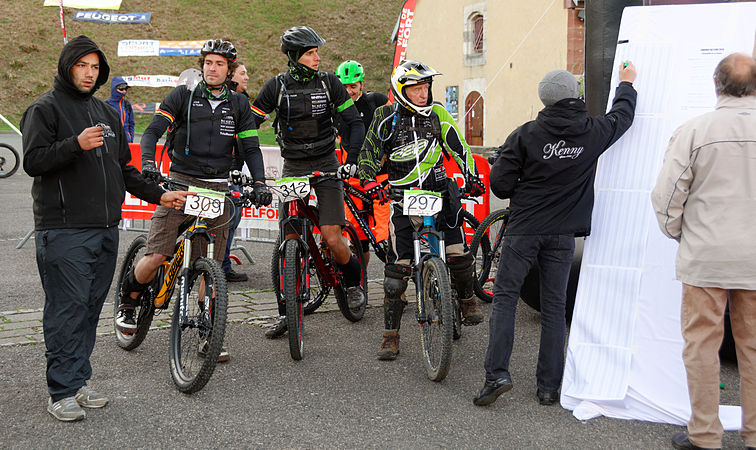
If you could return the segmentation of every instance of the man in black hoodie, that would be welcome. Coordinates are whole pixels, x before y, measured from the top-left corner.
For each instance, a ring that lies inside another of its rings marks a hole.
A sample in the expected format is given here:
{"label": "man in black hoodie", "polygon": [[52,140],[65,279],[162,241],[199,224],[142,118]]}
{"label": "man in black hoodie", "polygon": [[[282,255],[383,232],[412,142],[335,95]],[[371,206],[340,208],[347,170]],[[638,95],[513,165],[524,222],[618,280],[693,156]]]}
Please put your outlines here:
{"label": "man in black hoodie", "polygon": [[126,189],[145,201],[179,209],[185,200],[186,192],[166,192],[156,185],[145,180],[129,162],[131,157],[126,135],[116,112],[104,102],[93,97],[93,93],[109,78],[109,67],[105,56],[95,43],[86,36],[79,36],[68,43],[61,52],[53,88],[35,101],[24,113],[21,123],[23,133],[24,169],[34,180],[32,187],[37,262],[45,298],[43,325],[47,360],[48,412],[61,421],[81,420],[86,416],[81,407],[100,408],[108,404],[108,398],[92,390],[86,383],[92,373],[89,359],[95,343],[98,319],[114,273],[118,249],[118,225]]}
{"label": "man in black hoodie", "polygon": [[522,284],[531,267],[537,263],[540,271],[541,337],[537,368],[537,396],[542,406],[556,403],[564,369],[565,317],[566,288],[574,253],[574,237],[589,235],[594,196],[593,185],[595,164],[600,155],[625,133],[633,121],[637,94],[632,85],[637,73],[631,62],[624,62],[619,69],[619,81],[612,108],[605,116],[592,118],[588,116],[584,102],[578,99],[578,83],[573,75],[563,70],[549,71],[539,85],[539,96],[546,107],[540,111],[536,120],[526,123],[514,131],[499,149],[499,156],[492,168],[490,176],[491,190],[498,198],[510,198],[510,216],[504,233],[490,321],[489,343],[485,360],[486,379],[483,387],[474,400],[474,405],[483,406],[493,403],[498,396],[512,388],[512,381],[508,370],[514,337],[515,310]]}

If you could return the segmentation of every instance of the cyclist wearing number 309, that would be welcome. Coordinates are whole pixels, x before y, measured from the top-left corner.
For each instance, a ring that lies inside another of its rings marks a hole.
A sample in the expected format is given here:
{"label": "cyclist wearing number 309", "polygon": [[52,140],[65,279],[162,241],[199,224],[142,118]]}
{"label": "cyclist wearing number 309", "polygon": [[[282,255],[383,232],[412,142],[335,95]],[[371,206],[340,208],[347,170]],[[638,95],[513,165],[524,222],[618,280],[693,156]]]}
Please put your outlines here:
{"label": "cyclist wearing number 309", "polygon": [[[220,191],[227,191],[235,139],[237,135],[241,144],[241,154],[255,180],[254,191],[257,204],[268,205],[273,198],[264,183],[264,167],[257,134],[257,127],[246,98],[230,90],[226,84],[236,66],[237,52],[232,43],[217,39],[207,41],[202,48],[199,64],[202,69],[202,80],[194,87],[178,86],[164,99],[141,139],[142,169],[143,174],[156,174],[158,170],[155,163],[156,143],[169,126],[173,128],[166,145],[171,157],[170,177],[188,185]],[[160,265],[173,253],[179,227],[185,217],[182,212],[159,207],[154,213],[151,223],[146,255],[138,261],[133,270],[126,276],[122,290],[126,294],[122,300],[123,307],[115,324],[123,331],[136,330],[133,305],[138,296],[155,276]],[[229,208],[224,208],[222,215],[207,222],[217,240],[213,257],[219,265],[223,262],[229,219]]]}
{"label": "cyclist wearing number 309", "polygon": [[[458,296],[465,325],[478,325],[484,319],[473,296],[473,257],[466,248],[462,233],[461,204],[459,191],[455,181],[448,178],[443,165],[443,155],[449,151],[465,175],[467,190],[474,196],[481,196],[486,190],[477,175],[472,155],[464,139],[450,114],[441,105],[433,104],[431,88],[433,77],[440,74],[424,64],[413,61],[404,61],[395,68],[391,78],[391,88],[396,104],[382,106],[376,110],[360,154],[358,176],[367,193],[376,199],[386,200],[387,195],[375,178],[384,158],[390,184],[399,188],[418,187],[425,190],[449,193],[444,198],[444,207],[437,219],[438,229],[444,232],[448,265]],[[391,207],[389,246],[384,282],[384,312],[385,328],[378,358],[384,360],[394,360],[399,352],[399,329],[403,310],[406,303],[404,295],[412,269],[410,262],[413,255],[413,233],[417,225],[403,214],[402,202],[393,202]]]}

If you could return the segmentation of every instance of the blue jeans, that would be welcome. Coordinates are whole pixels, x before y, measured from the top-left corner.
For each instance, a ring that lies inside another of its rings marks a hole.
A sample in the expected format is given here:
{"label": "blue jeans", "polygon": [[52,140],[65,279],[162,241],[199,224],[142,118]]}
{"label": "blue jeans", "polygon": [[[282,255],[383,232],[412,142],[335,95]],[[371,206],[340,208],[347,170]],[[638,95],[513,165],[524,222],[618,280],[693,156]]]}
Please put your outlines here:
{"label": "blue jeans", "polygon": [[555,393],[559,390],[564,368],[564,348],[566,331],[565,310],[567,284],[574,253],[574,235],[517,235],[504,237],[501,245],[501,254],[493,292],[493,305],[490,321],[489,343],[484,364],[487,380],[495,380],[509,373],[509,362],[513,347],[516,306],[524,280],[533,265],[537,262],[540,272],[541,334],[536,376],[538,388],[543,392]]}
{"label": "blue jeans", "polygon": [[[239,225],[242,217],[243,208],[234,205],[233,215],[230,218],[228,233],[228,237],[222,268],[225,274],[233,271],[231,261],[229,256],[233,241],[235,232]],[[242,192],[241,187],[237,185],[229,185],[229,191]]]}

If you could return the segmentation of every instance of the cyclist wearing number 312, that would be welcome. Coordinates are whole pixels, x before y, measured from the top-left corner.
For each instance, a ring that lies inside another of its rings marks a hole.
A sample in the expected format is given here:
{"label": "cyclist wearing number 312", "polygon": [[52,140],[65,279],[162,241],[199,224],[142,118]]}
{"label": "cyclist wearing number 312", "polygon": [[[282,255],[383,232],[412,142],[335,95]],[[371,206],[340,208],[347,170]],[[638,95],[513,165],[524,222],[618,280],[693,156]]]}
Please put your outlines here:
{"label": "cyclist wearing number 312", "polygon": [[[273,124],[284,161],[282,173],[283,177],[302,176],[317,171],[331,172],[340,169],[335,150],[335,135],[333,121],[337,113],[345,124],[353,147],[350,151],[359,152],[359,147],[364,137],[364,126],[350,96],[336,75],[318,71],[320,60],[317,49],[326,42],[317,32],[307,26],[296,26],[286,30],[281,37],[281,50],[288,58],[289,70],[270,79],[264,84],[251,107],[259,124],[265,120],[267,114],[276,111],[276,118]],[[314,186],[318,201],[320,232],[344,276],[343,280],[350,308],[358,308],[366,300],[360,284],[362,271],[360,264],[342,238],[341,229],[345,222],[343,185],[341,180],[324,179],[319,181]],[[279,320],[275,327],[266,333],[267,338],[281,337],[286,331],[286,320]],[[287,230],[287,238],[296,237],[296,230]],[[282,317],[285,313],[285,306],[279,303],[279,311]],[[282,208],[278,211],[282,219],[286,213],[286,209]]]}
{"label": "cyclist wearing number 312", "polygon": [[[384,158],[390,184],[399,188],[418,187],[425,190],[449,193],[443,197],[443,212],[438,215],[438,230],[444,232],[448,267],[458,295],[464,325],[478,325],[484,319],[473,296],[473,256],[467,251],[462,232],[461,205],[459,191],[455,181],[448,178],[443,165],[443,156],[448,150],[466,176],[466,189],[474,196],[484,195],[485,188],[477,175],[472,154],[451,116],[441,105],[433,103],[431,88],[433,77],[440,74],[424,64],[413,61],[404,61],[395,68],[391,78],[391,89],[396,103],[376,109],[360,154],[358,175],[367,193],[375,199],[386,200],[387,194],[375,179]],[[389,231],[389,246],[384,282],[384,311],[385,329],[377,359],[394,360],[399,352],[399,330],[402,313],[406,303],[404,295],[412,269],[410,262],[413,255],[413,233],[418,225],[403,215],[403,202],[392,202]]]}
{"label": "cyclist wearing number 312", "polygon": [[[155,163],[156,143],[169,126],[173,128],[166,145],[171,157],[170,177],[188,185],[220,191],[227,190],[235,140],[237,136],[241,144],[241,154],[255,180],[254,189],[257,204],[268,205],[273,198],[264,183],[264,167],[258,139],[257,128],[246,98],[230,90],[226,84],[236,66],[237,52],[232,43],[217,39],[207,41],[202,49],[199,64],[202,70],[202,80],[195,87],[179,86],[168,94],[141,139],[142,169],[143,174],[156,174],[158,170]],[[124,306],[115,324],[124,332],[136,329],[133,304],[155,276],[160,265],[173,254],[179,227],[185,217],[184,212],[158,207],[152,218],[146,254],[125,278],[122,292],[127,293],[121,301]],[[222,265],[227,239],[229,209],[224,207],[222,215],[207,222],[217,239],[213,259]]]}

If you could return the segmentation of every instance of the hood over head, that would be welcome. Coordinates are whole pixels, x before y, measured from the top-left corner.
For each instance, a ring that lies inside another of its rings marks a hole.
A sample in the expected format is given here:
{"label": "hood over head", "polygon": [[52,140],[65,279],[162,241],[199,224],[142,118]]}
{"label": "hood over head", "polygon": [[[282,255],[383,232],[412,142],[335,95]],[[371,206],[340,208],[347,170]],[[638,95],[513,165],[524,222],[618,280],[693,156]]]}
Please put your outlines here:
{"label": "hood over head", "polygon": [[116,90],[116,87],[123,84],[127,84],[123,78],[119,76],[111,78],[110,90],[111,98],[115,98],[120,100],[125,94],[122,93]]}
{"label": "hood over head", "polygon": [[[109,77],[110,69],[104,54],[99,48],[96,43],[86,36],[80,35],[67,43],[63,48],[60,55],[57,74],[55,78],[55,86],[77,96],[84,98],[92,96],[98,90],[100,86],[104,85]],[[99,57],[99,73],[92,90],[88,93],[84,93],[78,90],[71,80],[70,71],[74,64],[81,58],[89,53],[97,53]]]}

